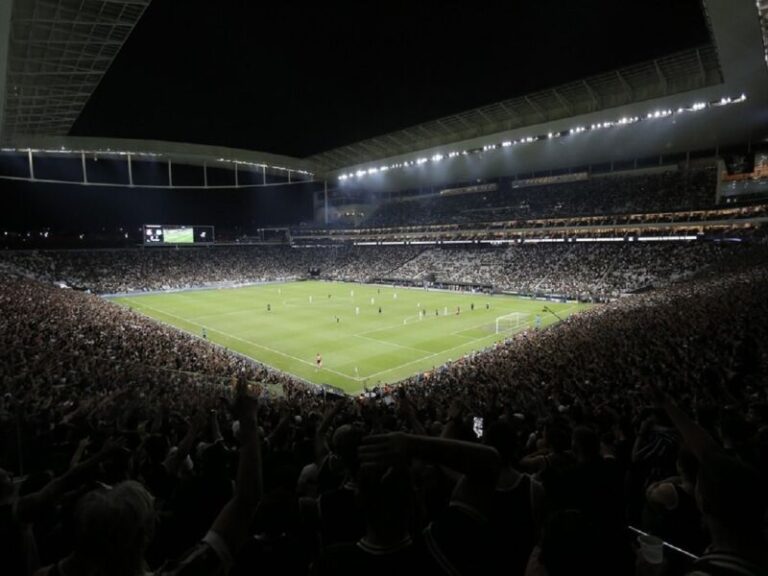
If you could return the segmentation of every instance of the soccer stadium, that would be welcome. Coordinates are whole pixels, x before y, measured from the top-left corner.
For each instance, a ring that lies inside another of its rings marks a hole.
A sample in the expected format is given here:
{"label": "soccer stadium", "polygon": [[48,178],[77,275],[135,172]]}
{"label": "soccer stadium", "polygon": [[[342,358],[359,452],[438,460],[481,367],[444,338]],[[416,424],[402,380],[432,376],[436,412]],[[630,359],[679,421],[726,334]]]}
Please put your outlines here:
{"label": "soccer stadium", "polygon": [[134,0],[1,0],[0,5],[0,574],[12,576],[295,575],[409,574],[543,576],[747,576],[768,574],[768,0],[417,2],[370,5]]}

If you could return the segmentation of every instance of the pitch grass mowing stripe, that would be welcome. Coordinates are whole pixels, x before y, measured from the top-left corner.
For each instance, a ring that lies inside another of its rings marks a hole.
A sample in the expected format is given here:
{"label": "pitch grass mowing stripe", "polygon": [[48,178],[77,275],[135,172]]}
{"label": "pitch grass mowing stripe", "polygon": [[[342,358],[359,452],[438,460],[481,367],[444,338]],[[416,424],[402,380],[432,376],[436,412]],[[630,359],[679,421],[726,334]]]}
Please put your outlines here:
{"label": "pitch grass mowing stripe", "polygon": [[[557,321],[554,316],[543,311],[543,302],[513,297],[407,289],[398,287],[325,282],[295,282],[235,288],[139,295],[113,299],[149,316],[198,336],[205,330],[210,340],[272,367],[319,384],[332,384],[352,394],[381,383],[395,382],[491,345],[510,336],[513,331],[495,334],[495,318],[515,312],[525,316],[519,329],[532,328],[540,315],[542,328]],[[547,303],[561,318],[587,308],[584,304]],[[317,352],[323,356],[323,367],[319,370],[314,363]]]}

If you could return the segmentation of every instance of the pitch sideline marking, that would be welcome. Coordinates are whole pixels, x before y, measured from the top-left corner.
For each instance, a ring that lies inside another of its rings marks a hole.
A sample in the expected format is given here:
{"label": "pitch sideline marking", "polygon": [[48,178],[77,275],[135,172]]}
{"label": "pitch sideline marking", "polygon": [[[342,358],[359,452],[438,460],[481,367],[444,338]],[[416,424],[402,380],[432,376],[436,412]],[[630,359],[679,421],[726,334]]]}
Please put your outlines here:
{"label": "pitch sideline marking", "polygon": [[[144,307],[163,315],[169,316],[186,323],[191,324],[222,335],[226,337],[251,345],[294,360],[311,367],[316,365],[311,362],[248,340],[227,333],[208,326],[203,325],[168,312],[163,311],[143,303]],[[356,381],[361,380],[329,368],[322,368],[319,370],[325,370],[345,378]],[[262,361],[256,359],[257,363]],[[288,370],[282,370],[288,372]]]}
{"label": "pitch sideline marking", "polygon": [[[478,342],[493,337],[497,336],[497,334],[494,334],[472,339],[468,342],[430,354],[426,356],[362,377],[356,377],[328,368],[321,368],[321,369],[355,382],[363,382],[381,375],[391,372],[418,362],[425,361],[436,356],[467,346],[472,342]],[[314,363],[271,348],[227,333],[161,310],[145,304],[138,304],[156,312],[199,327],[207,329],[227,337],[268,351],[287,358],[294,360],[311,367],[314,366]],[[365,334],[384,330],[379,328],[379,330],[369,331],[352,335],[355,336],[365,338]],[[563,310],[563,314],[577,307],[575,304]],[[367,339],[380,343],[393,344],[392,343],[371,338]],[[291,373],[287,369],[285,372]],[[471,337],[461,336],[465,338]]]}

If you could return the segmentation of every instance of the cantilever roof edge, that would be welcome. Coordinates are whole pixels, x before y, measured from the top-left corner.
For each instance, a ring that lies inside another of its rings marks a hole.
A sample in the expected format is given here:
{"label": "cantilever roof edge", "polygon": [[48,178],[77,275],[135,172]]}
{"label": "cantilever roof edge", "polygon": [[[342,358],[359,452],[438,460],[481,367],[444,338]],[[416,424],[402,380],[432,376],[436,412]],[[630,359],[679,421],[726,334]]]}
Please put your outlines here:
{"label": "cantilever roof edge", "polygon": [[[9,22],[0,23],[0,29],[7,27],[7,57],[4,62],[5,72],[4,102],[0,125],[0,140],[7,143],[20,134],[45,135],[64,135],[68,133],[152,0],[7,0],[6,10],[12,5]],[[0,18],[7,18],[8,14],[0,12]]]}

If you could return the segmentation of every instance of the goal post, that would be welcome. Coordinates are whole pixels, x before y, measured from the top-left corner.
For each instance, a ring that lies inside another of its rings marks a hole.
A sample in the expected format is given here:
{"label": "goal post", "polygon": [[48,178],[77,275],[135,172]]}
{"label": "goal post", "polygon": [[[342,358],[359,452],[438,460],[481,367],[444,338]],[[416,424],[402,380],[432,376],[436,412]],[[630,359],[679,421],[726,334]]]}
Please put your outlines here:
{"label": "goal post", "polygon": [[525,323],[525,318],[529,315],[525,313],[514,312],[506,315],[500,316],[495,319],[495,333],[498,334],[519,330]]}

